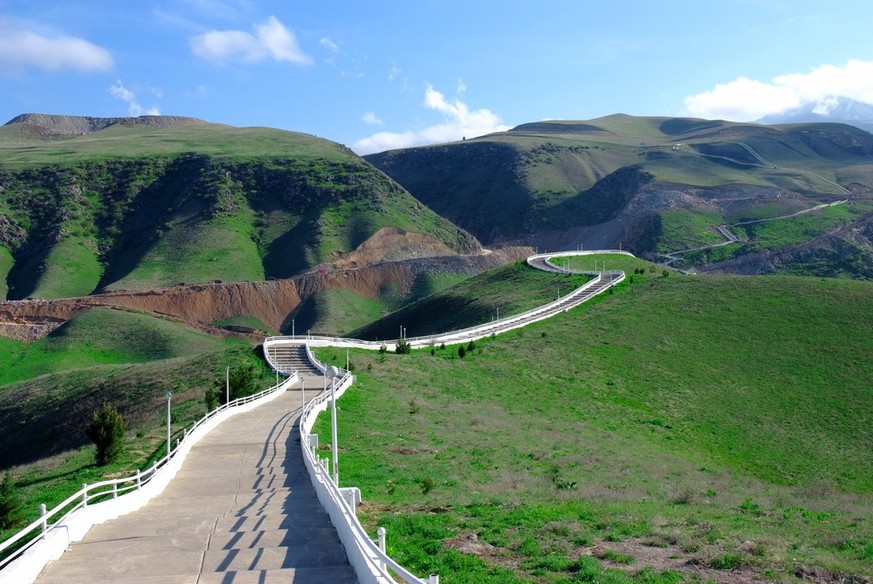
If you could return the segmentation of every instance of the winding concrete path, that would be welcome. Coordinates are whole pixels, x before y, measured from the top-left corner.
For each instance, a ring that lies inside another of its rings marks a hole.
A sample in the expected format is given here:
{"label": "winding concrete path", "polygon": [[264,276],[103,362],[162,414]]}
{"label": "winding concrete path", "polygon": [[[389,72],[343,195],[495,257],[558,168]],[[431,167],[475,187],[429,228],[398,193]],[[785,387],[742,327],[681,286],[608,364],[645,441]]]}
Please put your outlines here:
{"label": "winding concrete path", "polygon": [[[358,582],[334,529],[316,497],[303,463],[296,424],[300,414],[301,392],[289,392],[246,413],[239,414],[224,422],[195,445],[176,477],[163,492],[141,510],[94,527],[82,541],[75,543],[57,560],[48,564],[36,582],[43,584],[117,583],[206,584],[237,584],[283,582],[332,583],[341,584]],[[316,396],[319,391],[306,391],[307,400]]]}

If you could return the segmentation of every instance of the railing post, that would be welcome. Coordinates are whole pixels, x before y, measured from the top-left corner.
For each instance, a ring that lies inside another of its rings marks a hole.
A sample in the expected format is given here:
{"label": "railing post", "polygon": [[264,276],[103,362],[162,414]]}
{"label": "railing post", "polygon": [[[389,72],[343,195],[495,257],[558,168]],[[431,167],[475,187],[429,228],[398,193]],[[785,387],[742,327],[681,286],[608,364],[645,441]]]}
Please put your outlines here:
{"label": "railing post", "polygon": [[428,584],[439,584],[439,575],[437,574],[430,574],[429,578],[428,579]]}
{"label": "railing post", "polygon": [[118,484],[117,482],[113,482],[113,498],[117,498],[118,496]]}
{"label": "railing post", "polygon": [[[377,530],[378,543],[379,547],[383,554],[387,555],[386,548],[386,529],[380,526]],[[380,558],[380,566],[383,571],[386,569],[385,563]]]}
{"label": "railing post", "polygon": [[141,489],[141,473],[140,469],[137,469],[136,480],[137,486],[137,490]]}
{"label": "railing post", "polygon": [[42,532],[44,538],[46,533],[48,528],[46,516],[47,512],[47,508],[45,504],[40,504],[39,507],[40,512],[40,516],[42,519]]}
{"label": "railing post", "polygon": [[83,507],[86,507],[88,503],[88,494],[87,487],[88,487],[87,483],[83,483],[82,485],[83,493],[82,500],[83,498]]}

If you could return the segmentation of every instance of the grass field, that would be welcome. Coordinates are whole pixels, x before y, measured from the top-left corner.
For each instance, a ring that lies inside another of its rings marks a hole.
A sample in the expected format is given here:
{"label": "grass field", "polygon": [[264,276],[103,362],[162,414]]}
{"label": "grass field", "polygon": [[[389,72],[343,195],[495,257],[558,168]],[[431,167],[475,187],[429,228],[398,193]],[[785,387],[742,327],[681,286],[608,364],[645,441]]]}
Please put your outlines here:
{"label": "grass field", "polygon": [[[340,483],[361,487],[365,502],[359,511],[369,526],[386,525],[393,557],[420,573],[440,572],[442,582],[649,582],[722,577],[728,571],[757,574],[771,581],[793,581],[796,573],[817,567],[833,578],[873,574],[873,385],[873,335],[870,318],[873,290],[868,283],[788,277],[698,278],[647,272],[598,301],[536,325],[485,342],[461,360],[452,347],[403,355],[351,354],[359,380],[340,402]],[[316,427],[323,443],[329,441],[328,420],[322,416]],[[344,351],[323,350],[322,357],[336,363],[345,359]],[[473,533],[481,545],[461,553]]]}

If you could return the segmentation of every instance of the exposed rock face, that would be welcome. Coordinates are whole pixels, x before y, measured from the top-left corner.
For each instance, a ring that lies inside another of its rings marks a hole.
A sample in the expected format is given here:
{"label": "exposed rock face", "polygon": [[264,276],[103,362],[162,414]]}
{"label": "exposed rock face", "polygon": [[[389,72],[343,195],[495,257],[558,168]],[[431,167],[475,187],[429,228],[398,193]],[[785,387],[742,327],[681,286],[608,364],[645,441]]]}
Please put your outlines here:
{"label": "exposed rock face", "polygon": [[162,128],[180,126],[205,124],[206,122],[195,118],[176,116],[149,116],[106,118],[81,116],[54,115],[30,113],[18,115],[5,125],[26,125],[42,129],[53,135],[80,135],[96,132],[118,124],[128,126],[148,126]]}

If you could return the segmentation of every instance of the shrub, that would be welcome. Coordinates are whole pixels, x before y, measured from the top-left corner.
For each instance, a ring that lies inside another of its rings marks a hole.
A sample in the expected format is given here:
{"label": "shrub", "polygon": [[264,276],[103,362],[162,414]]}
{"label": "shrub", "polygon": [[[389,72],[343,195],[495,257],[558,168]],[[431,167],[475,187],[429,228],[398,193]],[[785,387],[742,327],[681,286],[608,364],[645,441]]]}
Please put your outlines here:
{"label": "shrub", "polygon": [[379,353],[382,354],[386,353],[387,351],[387,347],[384,343],[380,345],[379,349]]}
{"label": "shrub", "polygon": [[411,351],[411,344],[407,341],[400,338],[397,343],[395,350],[396,354],[409,354]]}
{"label": "shrub", "polygon": [[98,466],[103,466],[116,460],[123,451],[124,445],[124,435],[126,431],[126,425],[120,413],[112,405],[104,404],[94,415],[92,420],[86,431],[88,436],[96,445],[95,461]]}
{"label": "shrub", "polygon": [[0,529],[9,529],[15,526],[21,519],[21,511],[22,503],[21,496],[13,480],[11,473],[7,471],[2,481],[0,481]]}
{"label": "shrub", "polygon": [[476,348],[476,346],[473,340],[470,340],[466,348],[467,352],[471,352],[475,350]]}
{"label": "shrub", "polygon": [[458,357],[462,359],[465,357],[467,352],[465,347],[463,345],[459,346],[457,351]]}
{"label": "shrub", "polygon": [[434,488],[435,484],[434,480],[430,477],[425,477],[421,483],[421,490],[422,494],[426,495]]}
{"label": "shrub", "polygon": [[219,393],[215,387],[208,387],[204,392],[204,402],[206,407],[207,413],[213,411],[218,407],[219,403]]}

